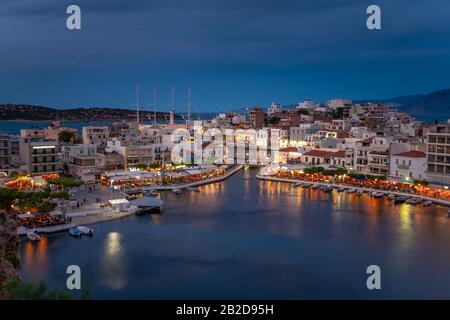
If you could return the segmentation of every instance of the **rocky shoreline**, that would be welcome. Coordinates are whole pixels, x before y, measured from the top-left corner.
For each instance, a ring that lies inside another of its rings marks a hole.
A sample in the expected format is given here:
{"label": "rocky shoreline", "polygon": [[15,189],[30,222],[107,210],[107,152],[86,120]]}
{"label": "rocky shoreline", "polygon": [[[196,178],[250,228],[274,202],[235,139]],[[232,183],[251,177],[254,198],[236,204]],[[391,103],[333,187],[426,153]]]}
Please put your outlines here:
{"label": "rocky shoreline", "polygon": [[16,231],[16,225],[14,221],[8,218],[7,212],[0,212],[0,300],[9,298],[6,288],[7,283],[16,280],[20,280],[20,272],[19,243],[19,238]]}

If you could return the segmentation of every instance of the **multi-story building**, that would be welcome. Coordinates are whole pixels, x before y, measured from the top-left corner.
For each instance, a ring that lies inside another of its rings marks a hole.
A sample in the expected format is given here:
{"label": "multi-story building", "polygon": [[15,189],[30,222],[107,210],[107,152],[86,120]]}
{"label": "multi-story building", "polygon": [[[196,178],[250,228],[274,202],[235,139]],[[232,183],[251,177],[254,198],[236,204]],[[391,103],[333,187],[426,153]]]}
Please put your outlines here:
{"label": "multi-story building", "polygon": [[20,155],[21,167],[25,170],[33,174],[39,174],[53,172],[60,172],[60,156],[57,151],[58,145],[54,141],[50,141],[37,137],[38,138],[30,137],[20,137]]}
{"label": "multi-story building", "polygon": [[259,129],[263,128],[264,124],[265,117],[265,113],[263,109],[259,108],[253,108],[250,112],[250,119],[252,124],[255,129]]}
{"label": "multi-story building", "polygon": [[67,146],[62,146],[63,161],[67,164],[68,168],[69,174],[80,179],[86,184],[99,182],[101,177],[101,173],[105,165],[105,155],[97,152],[97,146],[93,144],[77,144],[79,145]]}
{"label": "multi-story building", "polygon": [[369,173],[377,175],[385,175],[385,176],[389,174],[389,155],[390,139],[386,137],[374,137],[370,146],[370,149],[368,153],[368,163]]}
{"label": "multi-story building", "polygon": [[4,134],[0,133],[0,169],[8,169],[11,165],[11,139],[9,135]]}
{"label": "multi-story building", "polygon": [[281,105],[282,104],[276,103],[272,103],[268,110],[268,115],[270,115],[284,111],[283,110],[283,109]]}
{"label": "multi-story building", "polygon": [[410,181],[417,180],[421,180],[425,178],[426,164],[426,154],[421,151],[408,151],[397,154],[391,155],[390,162],[390,176],[396,179]]}
{"label": "multi-story building", "polygon": [[106,126],[88,126],[82,128],[82,138],[83,144],[94,144],[98,146],[98,150],[101,151],[106,147],[106,142],[109,138],[109,128]]}
{"label": "multi-story building", "polygon": [[427,168],[426,175],[428,180],[432,182],[446,185],[450,185],[450,120],[446,123],[442,123],[430,126],[427,135]]}
{"label": "multi-story building", "polygon": [[157,162],[156,157],[156,149],[155,145],[143,143],[135,142],[128,140],[120,140],[115,138],[107,142],[107,146],[105,150],[108,152],[115,152],[123,156],[124,162],[124,167],[127,168],[142,164],[151,164]]}

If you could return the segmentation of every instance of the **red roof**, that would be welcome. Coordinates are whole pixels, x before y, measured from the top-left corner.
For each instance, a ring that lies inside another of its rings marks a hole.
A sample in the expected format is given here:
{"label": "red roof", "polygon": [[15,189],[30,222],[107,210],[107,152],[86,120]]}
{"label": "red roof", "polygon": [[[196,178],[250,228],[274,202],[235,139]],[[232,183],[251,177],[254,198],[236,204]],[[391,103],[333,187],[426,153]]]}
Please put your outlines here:
{"label": "red roof", "polygon": [[405,152],[398,154],[394,155],[396,156],[409,157],[418,158],[422,158],[426,157],[426,154],[424,152],[418,151],[407,151],[409,152]]}
{"label": "red roof", "polygon": [[278,150],[281,152],[298,152],[298,149],[295,147],[285,147],[287,148],[282,148]]}
{"label": "red roof", "polygon": [[339,158],[345,158],[345,151],[343,150],[339,150],[341,151],[338,151],[331,155],[334,157]]}
{"label": "red roof", "polygon": [[311,150],[303,154],[305,156],[322,157],[328,157],[334,154],[333,152],[318,150]]}

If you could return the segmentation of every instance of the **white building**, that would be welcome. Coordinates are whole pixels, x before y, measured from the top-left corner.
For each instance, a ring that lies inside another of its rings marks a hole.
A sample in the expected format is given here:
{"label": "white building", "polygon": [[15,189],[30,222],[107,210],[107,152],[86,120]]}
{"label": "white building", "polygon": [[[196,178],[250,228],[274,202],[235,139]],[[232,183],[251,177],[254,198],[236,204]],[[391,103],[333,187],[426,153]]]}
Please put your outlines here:
{"label": "white building", "polygon": [[306,99],[302,102],[299,102],[297,107],[295,108],[300,109],[310,109],[314,108],[315,104],[312,100],[308,99]]}
{"label": "white building", "polygon": [[352,101],[347,99],[337,98],[336,99],[332,99],[328,101],[327,106],[335,111],[337,108],[348,107],[352,105]]}
{"label": "white building", "polygon": [[426,164],[426,153],[419,151],[407,151],[395,155],[391,155],[390,162],[390,176],[400,180],[412,181],[417,180],[422,180],[425,178]]}
{"label": "white building", "polygon": [[97,145],[100,149],[104,149],[106,146],[106,142],[109,138],[109,128],[106,126],[88,126],[82,128],[82,138],[83,144],[93,144]]}
{"label": "white building", "polygon": [[276,103],[272,103],[268,110],[268,115],[271,115],[275,113],[282,112],[283,110],[282,106],[280,105],[282,104]]}
{"label": "white building", "polygon": [[68,170],[71,175],[80,179],[85,183],[95,183],[100,181],[102,171],[105,165],[105,155],[97,152],[97,146],[93,144],[78,144],[80,145],[68,146],[62,146],[63,161],[68,165]]}

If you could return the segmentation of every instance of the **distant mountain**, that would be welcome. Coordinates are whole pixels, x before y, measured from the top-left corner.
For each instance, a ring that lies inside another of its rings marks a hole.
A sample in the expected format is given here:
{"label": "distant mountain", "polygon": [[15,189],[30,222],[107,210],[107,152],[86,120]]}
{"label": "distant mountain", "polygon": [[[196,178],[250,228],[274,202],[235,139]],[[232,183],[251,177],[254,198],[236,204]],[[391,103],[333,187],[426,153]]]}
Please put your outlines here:
{"label": "distant mountain", "polygon": [[[52,121],[57,119],[67,121],[108,121],[131,120],[136,120],[136,110],[132,110],[119,108],[85,108],[63,109],[59,109],[40,106],[15,104],[0,104],[0,120],[16,120],[39,121]],[[149,111],[140,111],[140,116],[142,120],[152,118],[153,120],[153,112]],[[157,112],[157,119],[169,119],[169,113]],[[180,119],[180,115],[175,115],[175,119]]]}
{"label": "distant mountain", "polygon": [[450,89],[445,89],[443,90],[435,91],[428,94],[422,94],[403,96],[393,98],[376,100],[366,100],[361,102],[380,102],[396,106],[400,110],[407,113],[415,115],[436,115],[441,114],[450,115]]}

